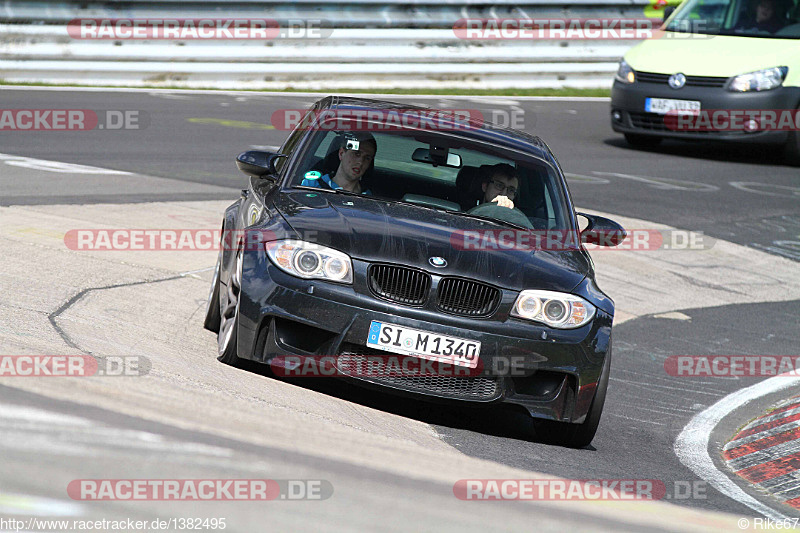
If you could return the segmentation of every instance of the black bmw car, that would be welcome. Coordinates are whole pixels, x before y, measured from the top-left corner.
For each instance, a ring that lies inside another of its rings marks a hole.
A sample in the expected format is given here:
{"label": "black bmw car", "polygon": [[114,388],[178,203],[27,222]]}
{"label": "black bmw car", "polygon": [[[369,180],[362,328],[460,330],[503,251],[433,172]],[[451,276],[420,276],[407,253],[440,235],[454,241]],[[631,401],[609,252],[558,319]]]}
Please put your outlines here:
{"label": "black bmw car", "polygon": [[[599,423],[609,378],[614,302],[596,286],[592,261],[583,244],[587,239],[606,245],[618,245],[626,233],[613,221],[589,215],[581,233],[563,173],[547,145],[536,136],[444,112],[367,99],[328,97],[316,102],[276,153],[245,151],[236,163],[250,178],[249,187],[224,213],[220,251],[204,326],[218,334],[219,359],[229,365],[245,359],[285,369],[297,367],[298,361],[327,359],[339,365],[337,376],[386,392],[476,406],[504,402],[521,406],[534,418],[537,433],[566,446],[581,447],[590,444]],[[396,355],[418,362],[438,362],[436,373],[403,366],[401,372],[355,371],[354,360]]]}

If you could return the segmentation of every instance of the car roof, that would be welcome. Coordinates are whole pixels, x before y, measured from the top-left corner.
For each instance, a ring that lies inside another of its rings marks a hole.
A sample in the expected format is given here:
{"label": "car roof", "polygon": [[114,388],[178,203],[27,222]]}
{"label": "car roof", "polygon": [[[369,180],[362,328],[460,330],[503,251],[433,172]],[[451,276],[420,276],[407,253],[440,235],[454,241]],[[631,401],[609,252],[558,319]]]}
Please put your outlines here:
{"label": "car roof", "polygon": [[[470,122],[476,127],[457,131],[458,135],[464,138],[480,142],[487,142],[504,147],[522,151],[556,165],[555,158],[546,143],[539,137],[528,133],[499,125],[486,120]],[[406,110],[410,109],[421,110],[431,110],[427,107],[358,97],[328,96],[315,103],[316,109],[345,109]]]}

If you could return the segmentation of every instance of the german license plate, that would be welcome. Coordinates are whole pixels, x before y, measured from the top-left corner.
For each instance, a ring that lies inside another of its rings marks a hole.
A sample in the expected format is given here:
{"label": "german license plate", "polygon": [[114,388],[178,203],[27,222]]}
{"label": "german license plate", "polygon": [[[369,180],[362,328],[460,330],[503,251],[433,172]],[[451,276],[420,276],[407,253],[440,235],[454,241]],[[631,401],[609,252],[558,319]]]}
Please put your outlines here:
{"label": "german license plate", "polygon": [[652,98],[648,97],[645,101],[645,111],[660,114],[666,114],[672,111],[680,111],[689,114],[697,114],[701,109],[701,102],[697,101],[670,99],[658,98]]}
{"label": "german license plate", "polygon": [[475,368],[478,364],[481,342],[438,334],[377,321],[372,321],[368,332],[367,346],[382,350],[471,368]]}

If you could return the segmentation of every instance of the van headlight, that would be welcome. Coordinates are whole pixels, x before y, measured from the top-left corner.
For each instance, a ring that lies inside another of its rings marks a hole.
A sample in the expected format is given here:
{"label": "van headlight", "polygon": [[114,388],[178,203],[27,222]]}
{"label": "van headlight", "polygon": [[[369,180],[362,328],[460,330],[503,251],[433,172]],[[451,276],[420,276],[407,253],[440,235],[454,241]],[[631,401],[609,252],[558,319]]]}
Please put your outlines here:
{"label": "van headlight", "polygon": [[578,296],[566,293],[538,290],[524,290],[519,295],[510,314],[516,317],[543,323],[553,328],[568,329],[580,327],[591,321],[597,309],[590,303]]}
{"label": "van headlight", "polygon": [[627,84],[631,84],[635,82],[635,73],[633,69],[628,65],[624,59],[620,61],[617,73],[615,79],[621,82]]}
{"label": "van headlight", "polygon": [[729,86],[728,90],[736,92],[761,91],[774,89],[782,85],[788,73],[788,67],[782,66],[761,70],[740,75],[734,77]]}
{"label": "van headlight", "polygon": [[352,283],[352,262],[350,257],[345,253],[309,242],[294,240],[279,240],[265,243],[266,251],[269,258],[278,268],[291,275],[307,279],[320,279],[348,284]]}

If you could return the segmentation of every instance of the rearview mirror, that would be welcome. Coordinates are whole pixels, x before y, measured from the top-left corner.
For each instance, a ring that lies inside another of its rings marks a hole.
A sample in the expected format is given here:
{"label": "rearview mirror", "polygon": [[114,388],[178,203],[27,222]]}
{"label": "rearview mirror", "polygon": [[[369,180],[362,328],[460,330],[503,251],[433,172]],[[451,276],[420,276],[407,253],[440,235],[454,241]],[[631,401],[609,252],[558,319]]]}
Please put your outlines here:
{"label": "rearview mirror", "polygon": [[603,246],[616,246],[622,243],[628,234],[623,227],[617,223],[609,219],[600,216],[583,213],[576,213],[588,220],[588,225],[581,233],[581,242]]}
{"label": "rearview mirror", "polygon": [[416,148],[411,157],[413,161],[425,163],[437,166],[442,166],[456,168],[461,168],[462,164],[461,155],[450,153],[445,149],[437,149],[435,146],[433,152],[429,149],[423,148]]}
{"label": "rearview mirror", "polygon": [[286,155],[277,153],[258,151],[249,151],[241,153],[237,156],[236,161],[237,167],[244,173],[249,176],[260,178],[266,177],[270,175],[277,175],[278,171],[275,167],[275,163],[281,158],[287,157]]}

